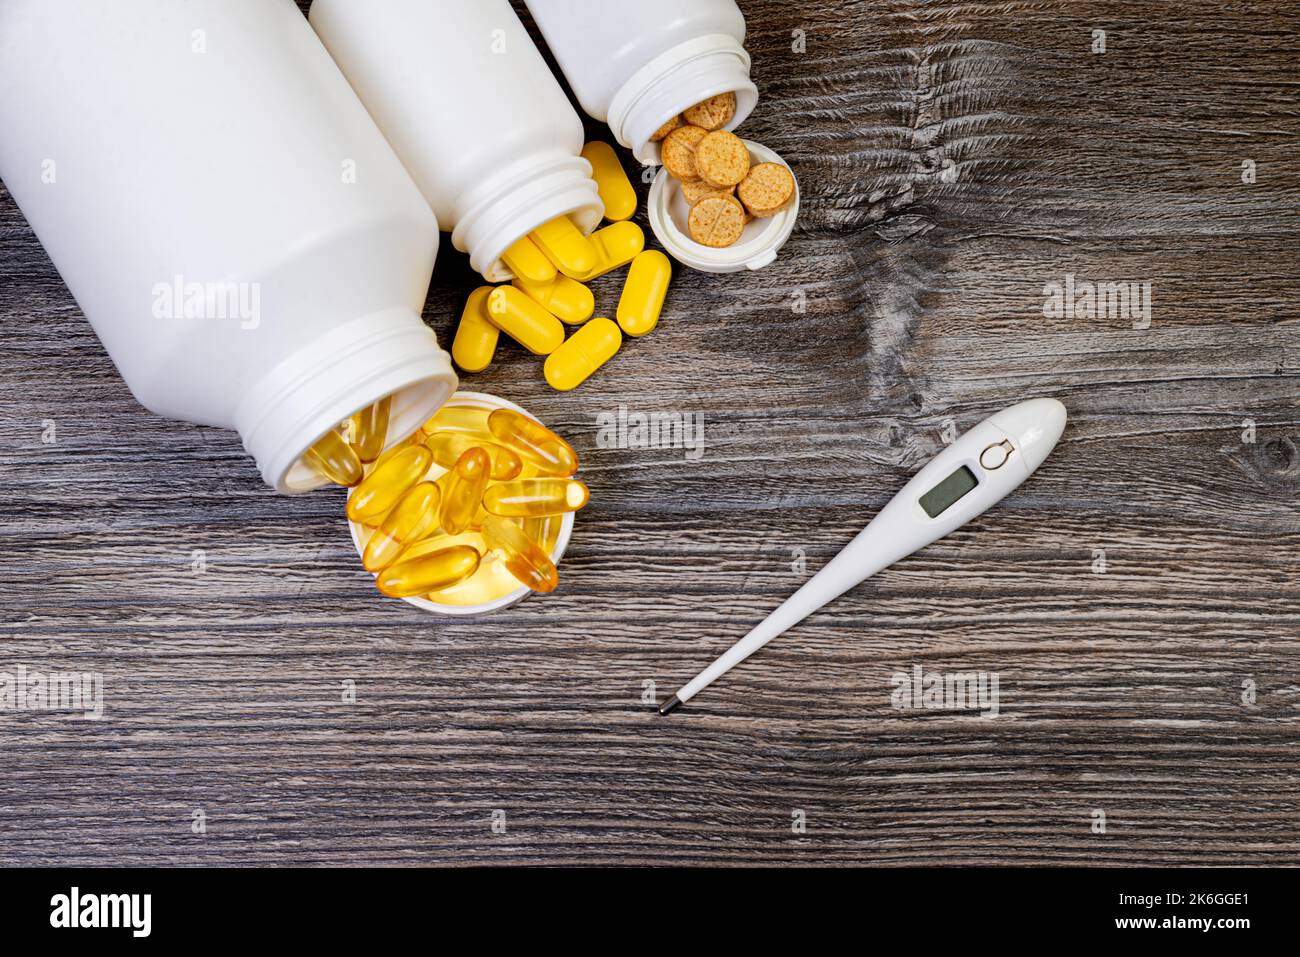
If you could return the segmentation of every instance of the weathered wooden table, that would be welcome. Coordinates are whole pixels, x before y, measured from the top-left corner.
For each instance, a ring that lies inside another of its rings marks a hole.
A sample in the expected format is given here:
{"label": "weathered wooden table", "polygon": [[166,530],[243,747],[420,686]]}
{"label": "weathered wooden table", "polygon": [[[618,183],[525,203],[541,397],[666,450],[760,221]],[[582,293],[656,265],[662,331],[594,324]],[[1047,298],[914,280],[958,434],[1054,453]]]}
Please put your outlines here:
{"label": "weathered wooden table", "polygon": [[[662,325],[574,394],[551,393],[536,359],[514,348],[465,385],[518,400],[575,441],[594,499],[579,521],[557,593],[485,620],[450,624],[376,595],[348,540],[340,491],[283,499],[264,488],[233,434],[157,419],[135,404],[7,192],[0,192],[1,464],[5,493],[0,668],[102,673],[106,714],[99,722],[37,711],[0,710],[0,862],[85,864],[770,863],[1296,863],[1300,858],[1300,450],[1297,435],[1300,190],[1296,5],[1279,3],[939,2],[743,3],[762,103],[743,129],[794,164],[804,193],[799,227],[775,265],[749,276],[679,272]],[[1004,405],[1035,395],[1061,398],[1072,414],[1064,440],[1037,476],[994,511],[847,595],[668,719],[651,708],[820,568],[951,434]],[[999,713],[894,708],[894,674],[985,672],[999,679]],[[705,451],[597,447],[597,417],[621,409],[703,416]],[[472,275],[446,242],[425,316],[446,343]],[[1084,283],[1136,283],[1137,299],[1087,305]]]}

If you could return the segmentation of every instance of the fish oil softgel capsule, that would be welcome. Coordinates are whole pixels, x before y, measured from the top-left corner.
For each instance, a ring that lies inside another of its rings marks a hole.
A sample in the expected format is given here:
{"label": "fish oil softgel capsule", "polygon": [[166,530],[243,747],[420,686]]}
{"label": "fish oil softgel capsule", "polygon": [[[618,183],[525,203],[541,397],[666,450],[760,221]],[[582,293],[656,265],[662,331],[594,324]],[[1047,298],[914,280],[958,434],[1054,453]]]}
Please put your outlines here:
{"label": "fish oil softgel capsule", "polygon": [[348,487],[354,486],[361,481],[363,472],[361,460],[337,428],[329,431],[314,443],[305,454],[305,458],[317,471],[336,484]]}
{"label": "fish oil softgel capsule", "polygon": [[500,330],[491,320],[487,312],[487,301],[494,287],[482,286],[473,291],[466,302],[452,345],[452,356],[457,365],[466,371],[475,372],[485,369],[493,359],[498,341]]}
{"label": "fish oil softgel capsule", "polygon": [[562,322],[524,293],[512,286],[499,286],[492,290],[487,299],[487,314],[491,322],[534,354],[546,355],[555,350],[564,340],[564,330]]}
{"label": "fish oil softgel capsule", "polygon": [[563,322],[572,325],[579,325],[587,321],[594,313],[594,296],[586,285],[565,275],[557,275],[553,280],[542,284],[534,284],[515,280],[514,285],[546,310]]}
{"label": "fish oil softgel capsule", "polygon": [[391,397],[386,397],[352,415],[352,428],[354,437],[353,446],[361,463],[373,463],[382,452],[387,433],[391,401]]}
{"label": "fish oil softgel capsule", "polygon": [[578,470],[578,459],[573,449],[568,443],[553,432],[534,420],[508,409],[498,409],[490,414],[488,421],[490,431],[500,442],[520,453],[524,458],[530,460],[543,474],[570,477]]}
{"label": "fish oil softgel capsule", "polygon": [[[508,481],[519,476],[523,468],[522,460],[516,452],[503,446],[482,440],[475,435],[461,432],[440,432],[433,433],[426,438],[424,445],[432,454],[433,460],[439,465],[449,470],[454,469],[459,459],[471,448],[482,448],[491,459],[490,478],[494,481]],[[486,434],[486,418],[484,422]]]}
{"label": "fish oil softgel capsule", "polygon": [[469,545],[454,545],[449,547],[431,551],[413,558],[408,558],[404,555],[402,560],[383,569],[376,578],[377,589],[389,597],[401,598],[438,591],[455,585],[466,580],[476,572],[480,563],[480,553]]}
{"label": "fish oil softgel capsule", "polygon": [[363,554],[363,565],[367,570],[375,572],[393,563],[405,547],[425,537],[436,529],[438,522],[439,489],[433,482],[420,482],[403,495],[385,518],[367,544]]}
{"label": "fish oil softgel capsule", "polygon": [[526,535],[522,527],[510,520],[490,514],[484,521],[482,532],[489,547],[499,553],[507,569],[522,583],[534,591],[548,593],[558,586],[558,572],[554,564],[540,546]]}
{"label": "fish oil softgel capsule", "polygon": [[434,457],[430,449],[417,445],[402,448],[379,464],[357,485],[347,504],[347,516],[355,522],[374,524],[389,512],[401,496],[425,476]]}
{"label": "fish oil softgel capsule", "polygon": [[498,484],[488,489],[482,502],[487,511],[497,516],[527,518],[551,516],[581,510],[589,501],[589,490],[585,484],[575,479],[559,478],[538,478],[521,480]]}
{"label": "fish oil softgel capsule", "polygon": [[560,272],[572,277],[580,277],[590,272],[596,266],[596,254],[589,240],[567,216],[560,216],[534,229],[528,236]]}
{"label": "fish oil softgel capsule", "polygon": [[491,462],[486,450],[474,446],[462,454],[450,473],[441,504],[440,519],[442,530],[449,534],[458,534],[470,526],[481,505],[484,491],[490,478]]}
{"label": "fish oil softgel capsule", "polygon": [[637,200],[636,192],[624,171],[622,165],[613,149],[606,142],[594,141],[586,144],[581,154],[592,166],[592,176],[598,187],[598,193],[605,207],[605,217],[612,221],[621,221],[629,219],[636,212]]}
{"label": "fish oil softgel capsule", "polygon": [[437,432],[454,432],[485,437],[490,436],[487,424],[487,419],[491,409],[476,405],[460,405],[453,399],[423,425],[421,431],[427,435]]}
{"label": "fish oil softgel capsule", "polygon": [[622,335],[618,326],[608,318],[600,317],[590,321],[572,335],[545,360],[544,375],[549,385],[558,391],[567,391],[577,387],[594,373],[618,352],[622,341]]}
{"label": "fish oil softgel capsule", "polygon": [[667,256],[657,250],[649,250],[638,255],[632,262],[618,305],[616,314],[619,325],[625,333],[634,336],[642,336],[653,330],[657,325],[671,278],[671,264]]}

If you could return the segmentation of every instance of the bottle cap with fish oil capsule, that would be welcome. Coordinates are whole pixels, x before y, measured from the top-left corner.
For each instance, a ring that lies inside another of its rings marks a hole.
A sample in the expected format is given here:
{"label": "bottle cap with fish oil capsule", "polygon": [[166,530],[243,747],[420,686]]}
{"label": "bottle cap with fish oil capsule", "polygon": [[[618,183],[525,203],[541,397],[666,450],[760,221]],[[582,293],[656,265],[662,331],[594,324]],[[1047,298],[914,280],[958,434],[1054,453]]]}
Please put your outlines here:
{"label": "bottle cap with fish oil capsule", "polygon": [[[750,140],[739,140],[749,152],[750,165],[739,184],[718,189],[704,180],[681,182],[665,167],[660,169],[651,186],[648,201],[648,218],[652,231],[668,254],[688,267],[707,272],[724,273],[758,269],[772,263],[793,229],[799,211],[799,190],[795,175],[777,153]],[[703,215],[692,218],[692,208],[703,200],[718,205],[718,197],[725,197],[743,210],[742,222],[734,226],[739,235],[719,238],[719,227],[701,233]],[[732,179],[737,173],[734,156],[724,156]],[[747,196],[756,208],[744,205]],[[712,245],[726,239],[726,245]]]}

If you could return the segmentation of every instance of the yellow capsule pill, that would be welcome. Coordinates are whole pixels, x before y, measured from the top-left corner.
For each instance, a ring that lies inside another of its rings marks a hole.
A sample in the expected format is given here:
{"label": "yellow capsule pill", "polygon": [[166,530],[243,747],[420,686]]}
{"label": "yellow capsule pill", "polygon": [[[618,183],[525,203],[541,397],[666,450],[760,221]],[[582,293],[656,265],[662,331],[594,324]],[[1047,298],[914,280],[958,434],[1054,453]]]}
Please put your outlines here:
{"label": "yellow capsule pill", "polygon": [[637,195],[615,151],[605,142],[595,141],[586,144],[580,154],[592,165],[592,177],[597,184],[599,195],[605,207],[605,217],[612,221],[628,220],[635,212],[637,205]]}
{"label": "yellow capsule pill", "polygon": [[353,447],[362,463],[369,463],[375,461],[381,453],[386,439],[392,397],[386,396],[377,402],[359,411],[352,416]]}
{"label": "yellow capsule pill", "polygon": [[523,236],[509,247],[502,256],[503,261],[516,278],[533,283],[545,283],[555,278],[557,271],[555,266],[528,236]]}
{"label": "yellow capsule pill", "polygon": [[423,446],[418,445],[404,448],[375,467],[356,487],[348,499],[346,512],[351,521],[374,525],[388,513],[404,493],[424,478],[434,458],[432,452]]}
{"label": "yellow capsule pill", "polygon": [[426,439],[425,446],[432,454],[433,460],[446,469],[453,470],[461,456],[470,449],[477,447],[486,451],[491,461],[490,478],[495,481],[508,481],[519,476],[523,468],[523,462],[519,455],[513,450],[491,442],[486,442],[471,434],[456,432],[435,432]]}
{"label": "yellow capsule pill", "polygon": [[589,501],[589,490],[584,483],[575,479],[561,478],[542,478],[499,483],[489,487],[484,495],[483,504],[487,511],[498,516],[527,518],[561,514],[581,510]]}
{"label": "yellow capsule pill", "polygon": [[482,502],[483,494],[490,476],[491,464],[488,452],[477,446],[466,450],[457,461],[446,484],[440,511],[441,529],[448,534],[459,534],[470,526]]}
{"label": "yellow capsule pill", "polygon": [[597,253],[597,264],[590,273],[573,277],[585,283],[593,280],[627,264],[644,249],[645,237],[643,230],[636,223],[626,221],[614,223],[592,233],[589,239]]}
{"label": "yellow capsule pill", "polygon": [[308,463],[329,480],[339,485],[350,487],[361,481],[363,474],[362,464],[356,453],[336,428],[331,430],[317,440],[306,452],[304,457]]}
{"label": "yellow capsule pill", "polygon": [[656,327],[671,278],[671,263],[666,255],[656,250],[650,250],[638,254],[633,261],[628,273],[617,308],[618,323],[624,332],[633,336],[644,336]]}
{"label": "yellow capsule pill", "polygon": [[487,314],[492,323],[535,354],[546,355],[555,350],[564,340],[564,327],[558,319],[527,295],[512,286],[499,286],[493,289],[487,300]]}
{"label": "yellow capsule pill", "polygon": [[576,278],[587,274],[596,266],[597,254],[590,241],[567,216],[559,216],[533,230],[528,236],[559,271]]}
{"label": "yellow capsule pill", "polygon": [[510,520],[489,514],[484,520],[482,531],[486,542],[490,548],[499,553],[504,566],[513,576],[532,590],[545,593],[553,591],[558,584],[558,571],[546,552],[526,535],[522,527]]}
{"label": "yellow capsule pill", "polygon": [[490,436],[487,426],[487,417],[492,409],[478,405],[456,405],[454,401],[443,406],[422,426],[422,430],[426,435],[436,432],[456,432],[481,435],[485,437]]}
{"label": "yellow capsule pill", "polygon": [[490,414],[488,421],[490,431],[498,440],[516,451],[536,465],[541,473],[549,475],[570,476],[576,472],[579,464],[577,456],[572,447],[566,441],[538,422],[512,410],[499,408]]}
{"label": "yellow capsule pill", "polygon": [[478,571],[480,556],[477,550],[467,545],[454,545],[396,563],[381,571],[376,579],[376,585],[380,592],[390,597],[400,598],[426,594],[446,588],[465,580]]}
{"label": "yellow capsule pill", "polygon": [[433,482],[420,482],[405,492],[385,518],[367,543],[362,556],[363,566],[370,571],[377,571],[393,563],[405,548],[432,533],[438,526],[439,489]]}
{"label": "yellow capsule pill", "polygon": [[618,326],[608,318],[600,317],[590,321],[571,336],[544,361],[544,375],[548,383],[557,391],[567,391],[577,387],[617,353],[623,340]]}
{"label": "yellow capsule pill", "polygon": [[499,329],[489,318],[486,307],[487,301],[494,287],[481,285],[471,293],[466,303],[453,340],[452,355],[457,365],[469,372],[477,372],[487,367],[493,359],[499,336]]}
{"label": "yellow capsule pill", "polygon": [[534,284],[515,280],[513,285],[563,322],[573,325],[585,323],[594,312],[594,295],[587,286],[567,276],[561,274],[548,283]]}

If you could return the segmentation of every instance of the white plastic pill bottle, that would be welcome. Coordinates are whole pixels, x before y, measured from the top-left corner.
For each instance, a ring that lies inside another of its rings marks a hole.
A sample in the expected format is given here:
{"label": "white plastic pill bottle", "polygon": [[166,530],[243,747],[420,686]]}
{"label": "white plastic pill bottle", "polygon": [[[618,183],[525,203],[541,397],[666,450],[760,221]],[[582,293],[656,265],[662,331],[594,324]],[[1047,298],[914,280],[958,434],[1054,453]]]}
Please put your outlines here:
{"label": "white plastic pill bottle", "polygon": [[710,96],[734,91],[738,109],[726,129],[733,129],[747,117],[758,101],[757,89],[749,77],[750,59],[744,48],[745,20],[734,0],[620,0],[611,3],[589,0],[525,0],[526,5],[584,110],[595,119],[608,123],[616,139],[644,164],[659,164],[659,145],[650,138],[669,119]]}
{"label": "white plastic pill bottle", "polygon": [[490,281],[508,280],[512,275],[500,258],[509,246],[543,223],[567,213],[585,233],[596,227],[604,211],[588,162],[579,155],[585,143],[582,122],[508,1],[500,0],[314,0],[309,21],[419,186],[456,249],[469,254],[472,267]]}
{"label": "white plastic pill bottle", "polygon": [[292,0],[0,0],[0,174],[137,399],[156,414],[238,430],[266,481],[282,492],[306,490],[326,482],[300,458],[319,437],[360,408],[392,394],[389,440],[402,439],[433,413],[457,387],[456,374],[421,315],[437,248],[437,224],[415,186]]}

